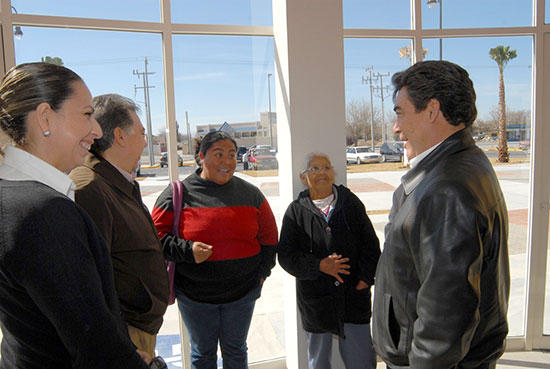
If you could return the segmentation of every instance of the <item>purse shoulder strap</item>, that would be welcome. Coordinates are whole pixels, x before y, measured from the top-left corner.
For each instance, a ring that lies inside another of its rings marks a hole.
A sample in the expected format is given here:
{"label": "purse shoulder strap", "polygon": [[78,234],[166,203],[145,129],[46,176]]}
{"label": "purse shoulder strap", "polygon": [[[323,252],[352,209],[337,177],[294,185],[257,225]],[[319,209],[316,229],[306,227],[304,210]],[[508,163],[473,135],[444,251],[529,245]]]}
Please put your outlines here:
{"label": "purse shoulder strap", "polygon": [[181,181],[177,180],[171,183],[172,191],[173,194],[172,199],[172,203],[174,218],[172,230],[173,234],[179,237],[179,222],[182,208],[183,196],[183,185]]}

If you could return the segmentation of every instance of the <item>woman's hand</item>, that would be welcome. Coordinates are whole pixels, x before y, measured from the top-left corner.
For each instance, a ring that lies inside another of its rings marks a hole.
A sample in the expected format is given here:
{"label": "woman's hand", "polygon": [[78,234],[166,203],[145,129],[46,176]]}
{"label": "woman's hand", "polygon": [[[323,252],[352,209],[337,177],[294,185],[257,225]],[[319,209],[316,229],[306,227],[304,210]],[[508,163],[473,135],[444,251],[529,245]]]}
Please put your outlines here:
{"label": "woman's hand", "polygon": [[209,258],[212,253],[212,250],[213,246],[200,242],[196,241],[193,244],[192,249],[194,258],[196,263],[199,264],[203,262]]}
{"label": "woman's hand", "polygon": [[340,255],[332,254],[321,260],[320,265],[320,271],[326,274],[330,275],[334,277],[341,283],[343,283],[343,279],[339,276],[342,274],[348,275],[351,273],[346,269],[350,268],[349,264],[344,264],[349,261],[349,258],[344,258]]}
{"label": "woman's hand", "polygon": [[363,290],[369,288],[369,287],[368,283],[364,282],[363,280],[359,280],[359,281],[356,287],[356,290]]}

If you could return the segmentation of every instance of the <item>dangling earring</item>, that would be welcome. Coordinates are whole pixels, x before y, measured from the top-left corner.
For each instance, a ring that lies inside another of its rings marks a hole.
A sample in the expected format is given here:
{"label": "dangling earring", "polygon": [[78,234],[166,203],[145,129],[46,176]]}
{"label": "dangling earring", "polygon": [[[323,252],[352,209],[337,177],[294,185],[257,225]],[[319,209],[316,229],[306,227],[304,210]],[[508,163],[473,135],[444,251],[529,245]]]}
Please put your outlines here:
{"label": "dangling earring", "polygon": [[48,130],[47,130],[43,132],[43,135],[46,137],[50,136],[51,132]]}

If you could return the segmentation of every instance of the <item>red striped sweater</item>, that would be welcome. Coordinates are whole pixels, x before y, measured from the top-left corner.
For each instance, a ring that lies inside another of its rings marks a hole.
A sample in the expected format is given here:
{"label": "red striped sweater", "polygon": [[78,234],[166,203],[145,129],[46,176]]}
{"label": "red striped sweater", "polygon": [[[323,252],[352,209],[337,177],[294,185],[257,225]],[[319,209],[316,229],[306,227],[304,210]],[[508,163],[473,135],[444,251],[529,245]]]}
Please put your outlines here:
{"label": "red striped sweater", "polygon": [[[156,225],[166,258],[177,262],[175,283],[178,290],[192,300],[209,303],[224,303],[237,300],[255,287],[270,274],[270,270],[274,266],[278,232],[274,217],[268,202],[263,195],[256,187],[237,177],[233,177],[228,183],[221,185],[202,179],[197,171],[183,181],[184,191],[179,235],[175,236],[171,233],[173,220],[172,197],[172,189],[169,185],[158,198],[152,213],[152,217]],[[204,262],[196,265],[192,252],[193,241],[199,241],[213,246],[213,254]]]}

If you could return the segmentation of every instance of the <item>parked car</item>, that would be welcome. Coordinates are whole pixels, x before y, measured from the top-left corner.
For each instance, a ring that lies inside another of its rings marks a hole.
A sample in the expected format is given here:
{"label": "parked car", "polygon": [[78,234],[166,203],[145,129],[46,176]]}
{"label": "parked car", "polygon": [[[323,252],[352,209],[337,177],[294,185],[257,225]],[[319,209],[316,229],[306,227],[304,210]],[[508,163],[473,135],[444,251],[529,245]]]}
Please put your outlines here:
{"label": "parked car", "polygon": [[254,170],[263,169],[278,169],[278,164],[276,156],[276,152],[274,149],[264,148],[253,148],[248,151],[247,161],[248,159],[248,169]]}
{"label": "parked car", "polygon": [[237,162],[242,162],[243,160],[243,155],[247,152],[247,148],[243,146],[239,146],[237,150]]}
{"label": "parked car", "polygon": [[[168,156],[167,152],[161,154],[160,163],[161,168],[169,166],[168,165]],[[182,157],[178,154],[178,165],[179,167],[183,166],[183,161]]]}
{"label": "parked car", "polygon": [[403,142],[397,141],[395,142],[387,142],[383,144],[380,148],[380,153],[382,156],[382,161],[384,162],[392,160],[397,161],[403,161],[404,149]]}
{"label": "parked car", "polygon": [[275,149],[273,147],[269,145],[259,144],[255,144],[251,146],[250,145],[249,150],[256,148],[263,148],[273,150]]}
{"label": "parked car", "polygon": [[357,147],[353,147],[347,148],[346,153],[346,163],[353,162],[358,164],[367,163],[382,162],[382,155],[373,151],[370,147],[362,146]]}

